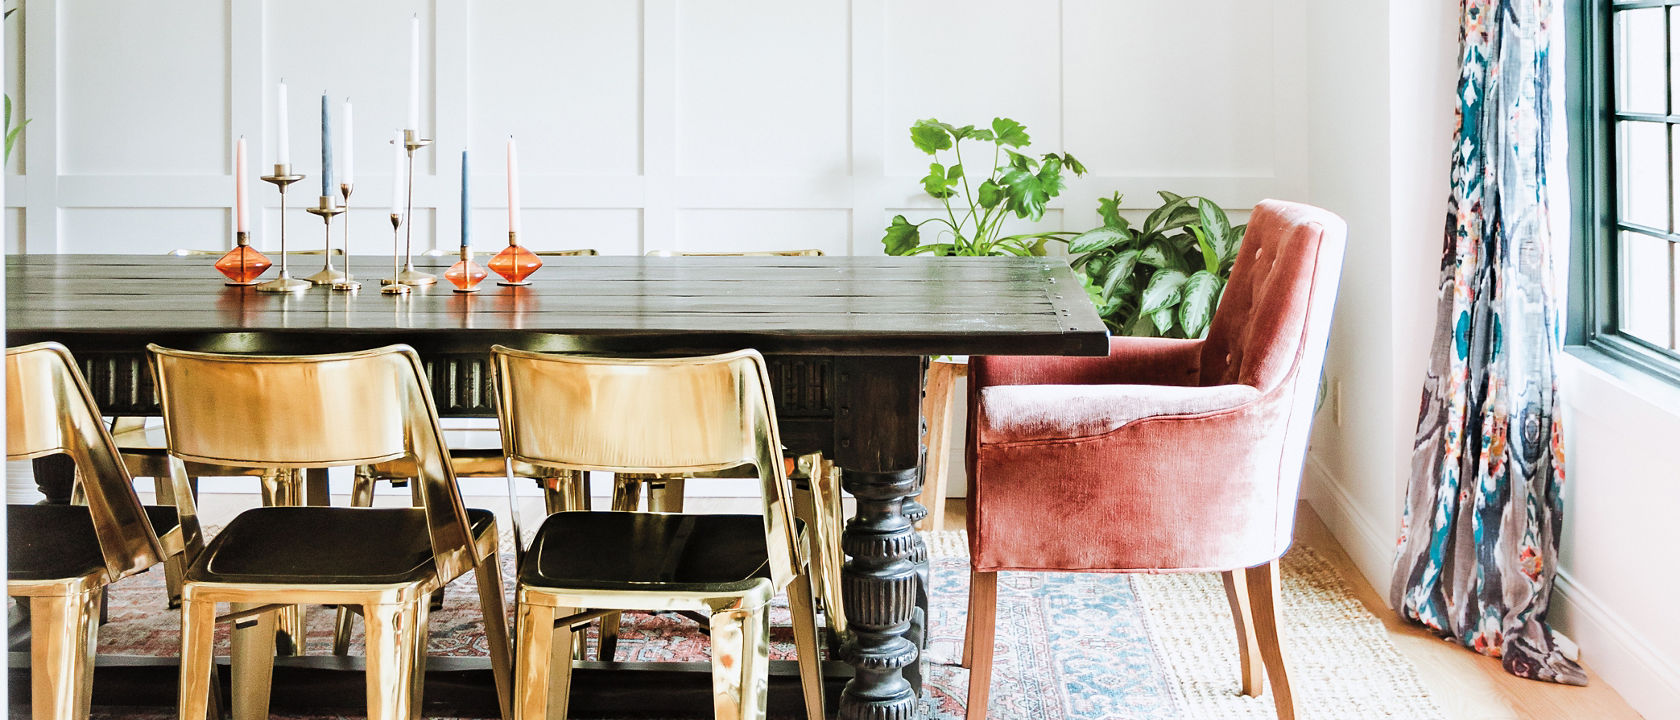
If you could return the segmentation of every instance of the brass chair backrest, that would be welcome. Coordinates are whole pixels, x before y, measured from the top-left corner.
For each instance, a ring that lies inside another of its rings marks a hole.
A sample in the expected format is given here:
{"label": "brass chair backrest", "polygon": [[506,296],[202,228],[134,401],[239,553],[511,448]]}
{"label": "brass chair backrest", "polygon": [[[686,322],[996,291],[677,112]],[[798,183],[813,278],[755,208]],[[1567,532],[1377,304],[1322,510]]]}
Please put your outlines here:
{"label": "brass chair backrest", "polygon": [[85,494],[109,581],[114,581],[163,561],[164,553],[133,487],[132,480],[104,426],[96,404],[68,349],[51,341],[6,350],[7,459],[22,460],[63,453],[73,460]]}
{"label": "brass chair backrest", "polygon": [[651,250],[645,255],[651,257],[802,257],[824,256],[824,252],[819,249],[799,249],[791,250],[756,251],[738,252],[692,252],[665,250]]}
{"label": "brass chair backrest", "polygon": [[466,517],[424,372],[415,351],[404,345],[347,353],[304,356],[229,355],[175,350],[149,344],[169,452],[184,461],[241,467],[312,468],[370,464],[401,459],[413,460],[439,574],[450,578],[472,563]]}
{"label": "brass chair backrest", "polygon": [[753,349],[706,357],[641,359],[545,354],[497,346],[492,349],[492,371],[504,450],[510,461],[567,469],[638,473],[681,473],[711,471],[748,464],[757,467],[763,486],[765,528],[773,576],[779,588],[790,577],[797,552],[792,530],[791,489],[783,463],[768,374],[762,356]]}

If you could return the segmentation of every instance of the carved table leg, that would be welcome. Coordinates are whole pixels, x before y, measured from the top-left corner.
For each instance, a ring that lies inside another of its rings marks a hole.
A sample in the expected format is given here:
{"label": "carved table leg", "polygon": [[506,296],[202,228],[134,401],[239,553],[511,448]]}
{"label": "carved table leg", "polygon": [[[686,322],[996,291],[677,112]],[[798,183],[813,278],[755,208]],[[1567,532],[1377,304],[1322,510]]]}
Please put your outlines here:
{"label": "carved table leg", "polygon": [[919,488],[921,358],[911,357],[877,358],[837,358],[836,389],[836,454],[845,487],[857,500],[856,515],[847,523],[841,544],[849,558],[842,571],[842,592],[851,638],[841,650],[842,658],[854,666],[856,674],[843,691],[838,709],[841,720],[899,720],[915,717],[920,691],[920,640],[925,633],[918,624],[917,600],[922,595],[926,553],[906,511],[906,502]]}
{"label": "carved table leg", "polygon": [[34,479],[40,492],[46,497],[42,504],[67,505],[71,502],[75,465],[69,456],[60,454],[37,458],[32,461]]}

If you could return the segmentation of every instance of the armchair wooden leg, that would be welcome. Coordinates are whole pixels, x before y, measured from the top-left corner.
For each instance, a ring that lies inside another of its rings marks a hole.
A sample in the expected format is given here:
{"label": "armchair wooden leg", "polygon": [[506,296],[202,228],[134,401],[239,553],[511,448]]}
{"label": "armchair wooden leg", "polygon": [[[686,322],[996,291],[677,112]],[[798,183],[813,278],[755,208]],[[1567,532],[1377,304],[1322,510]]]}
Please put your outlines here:
{"label": "armchair wooden leg", "polygon": [[817,634],[814,595],[810,570],[793,578],[787,589],[802,686],[808,720],[825,720],[822,678],[822,660]]}
{"label": "armchair wooden leg", "polygon": [[992,671],[995,639],[997,595],[997,572],[972,571],[971,576],[969,630],[964,651],[967,666],[971,669],[969,681],[966,720],[982,720],[986,717]]}
{"label": "armchair wooden leg", "polygon": [[64,596],[38,596],[30,598],[32,720],[69,720],[84,719],[89,717],[101,591],[95,590]]}
{"label": "armchair wooden leg", "polygon": [[1265,673],[1252,620],[1252,612],[1245,569],[1222,572],[1221,574],[1234,622],[1240,656],[1241,690],[1243,695],[1256,698],[1264,692]]}
{"label": "armchair wooden leg", "polygon": [[1279,577],[1278,560],[1249,569],[1245,572],[1253,617],[1253,623],[1259,651],[1269,677],[1278,720],[1294,720],[1294,714],[1292,693],[1285,667],[1286,657],[1282,644],[1279,617]]}

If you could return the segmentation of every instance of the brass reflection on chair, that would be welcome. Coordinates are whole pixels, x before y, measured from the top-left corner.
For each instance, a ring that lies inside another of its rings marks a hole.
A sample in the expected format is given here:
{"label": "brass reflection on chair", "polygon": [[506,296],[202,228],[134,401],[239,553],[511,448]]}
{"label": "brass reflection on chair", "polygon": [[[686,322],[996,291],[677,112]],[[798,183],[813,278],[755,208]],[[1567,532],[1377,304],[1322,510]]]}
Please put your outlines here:
{"label": "brass reflection on chair", "polygon": [[163,561],[179,562],[182,555],[198,548],[198,527],[189,496],[180,511],[142,506],[85,382],[68,351],[58,343],[41,343],[6,351],[7,460],[24,460],[59,454],[68,455],[76,466],[78,495],[85,505],[8,505],[8,595],[27,603],[30,619],[32,715],[35,720],[88,718],[101,602],[105,586]]}
{"label": "brass reflection on chair", "polygon": [[756,466],[764,490],[761,515],[692,515],[628,512],[564,512],[551,515],[539,530],[522,563],[518,585],[515,716],[565,718],[570,687],[573,627],[607,613],[626,610],[699,612],[710,618],[715,711],[718,718],[764,718],[768,683],[768,605],[779,589],[788,590],[807,716],[813,720],[823,717],[821,671],[806,535],[795,532],[791,487],[783,466],[767,371],[759,353],[750,350],[710,357],[663,359],[612,359],[530,353],[497,346],[492,352],[498,414],[508,461],[583,471],[680,474],[721,470],[745,464]]}
{"label": "brass reflection on chair", "polygon": [[[289,604],[328,604],[356,608],[366,620],[369,719],[416,718],[422,699],[429,601],[432,592],[470,570],[476,573],[490,654],[504,718],[510,717],[511,662],[497,559],[497,531],[493,513],[463,508],[419,356],[405,346],[331,355],[288,357],[208,354],[150,346],[170,454],[184,462],[292,470],[406,461],[413,465],[418,508],[265,507],[245,511],[231,521],[184,574],[180,718],[204,720],[212,663],[212,635],[217,620],[234,620],[232,661],[235,717],[267,717],[268,681],[273,667],[276,612]],[[219,602],[230,603],[230,614],[216,617]]]}

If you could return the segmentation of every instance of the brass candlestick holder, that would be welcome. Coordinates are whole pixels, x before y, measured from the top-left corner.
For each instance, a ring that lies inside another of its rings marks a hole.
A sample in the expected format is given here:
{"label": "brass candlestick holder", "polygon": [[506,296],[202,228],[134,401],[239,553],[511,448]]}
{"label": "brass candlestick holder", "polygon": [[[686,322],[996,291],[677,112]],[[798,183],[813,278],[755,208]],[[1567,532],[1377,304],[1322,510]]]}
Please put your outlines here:
{"label": "brass candlestick holder", "polygon": [[421,138],[418,130],[405,129],[403,133],[407,159],[407,180],[408,192],[406,216],[408,224],[405,248],[405,260],[403,269],[396,276],[397,281],[405,285],[420,286],[435,284],[436,280],[434,275],[417,271],[412,266],[412,222],[414,162],[415,151],[431,144],[433,140]]}
{"label": "brass candlestick holder", "polygon": [[361,289],[361,284],[354,279],[351,267],[351,257],[349,240],[350,230],[350,219],[348,214],[350,210],[350,199],[353,187],[351,183],[341,183],[340,188],[344,200],[343,211],[345,217],[344,228],[344,254],[346,265],[342,278],[332,284],[332,288],[336,291],[351,292]]}
{"label": "brass candlestick holder", "polygon": [[330,245],[332,218],[344,212],[343,208],[337,205],[335,195],[324,195],[319,197],[319,203],[317,207],[306,208],[306,212],[317,215],[323,219],[325,229],[327,262],[323,270],[307,278],[311,282],[317,285],[331,285],[344,279],[344,273],[332,266]]}
{"label": "brass candlestick holder", "polygon": [[399,281],[401,273],[397,262],[401,256],[398,252],[401,245],[401,234],[400,230],[404,217],[396,212],[389,215],[393,231],[393,277],[381,280],[382,286],[381,293],[394,295],[410,293],[410,287]]}
{"label": "brass candlestick holder", "polygon": [[300,292],[312,286],[309,281],[294,278],[289,275],[286,248],[286,195],[288,186],[305,178],[303,174],[292,174],[289,164],[276,163],[274,167],[273,174],[262,176],[261,180],[277,185],[280,195],[280,272],[277,278],[257,285],[256,289],[261,292]]}

